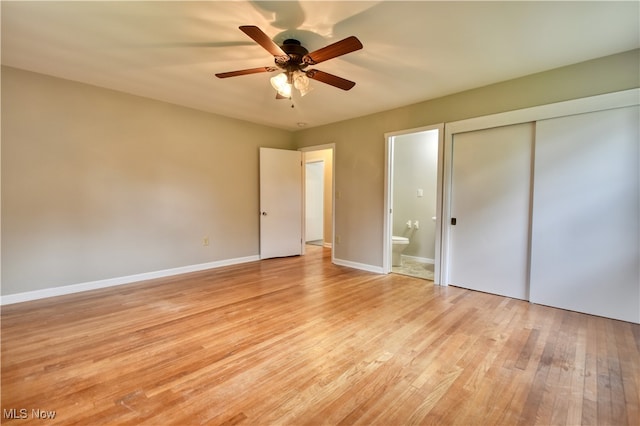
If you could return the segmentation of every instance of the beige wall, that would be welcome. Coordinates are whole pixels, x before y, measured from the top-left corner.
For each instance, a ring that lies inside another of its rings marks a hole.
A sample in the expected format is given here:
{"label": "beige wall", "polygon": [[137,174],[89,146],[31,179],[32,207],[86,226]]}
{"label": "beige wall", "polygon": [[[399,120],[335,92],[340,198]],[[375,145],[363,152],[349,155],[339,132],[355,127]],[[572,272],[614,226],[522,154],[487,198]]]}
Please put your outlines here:
{"label": "beige wall", "polygon": [[[368,116],[293,133],[90,86],[9,68],[2,67],[2,294],[5,295],[248,256],[258,255],[258,147],[296,148],[335,143],[336,227],[335,258],[378,267],[382,264],[385,133],[576,98],[639,87],[639,50],[635,50]],[[202,238],[209,237],[211,245],[203,247]]]}
{"label": "beige wall", "polygon": [[[431,218],[437,215],[436,207],[437,201],[437,173],[439,132],[437,129],[426,132],[414,133],[394,137],[393,156],[394,160],[393,181],[393,217],[392,232],[394,236],[401,236],[409,238],[410,243],[401,254],[429,260],[435,260],[435,222]],[[412,221],[412,229],[407,227],[407,221]],[[423,195],[418,197],[418,189],[422,189]],[[417,220],[419,224],[417,230],[414,224]]]}
{"label": "beige wall", "polygon": [[[335,144],[335,183],[336,187],[335,222],[336,242],[334,256],[338,259],[378,267],[382,267],[383,253],[384,182],[385,133],[409,129],[583,97],[640,87],[639,65],[640,61],[639,49],[619,54],[524,77],[389,111],[320,127],[297,131],[294,136],[296,144],[300,147],[324,144],[330,141]],[[357,96],[357,85],[352,96]]]}
{"label": "beige wall", "polygon": [[[2,67],[2,294],[6,295],[198,264],[257,255],[259,247],[258,147],[293,148],[291,132],[271,128],[95,87],[10,68]],[[203,237],[209,237],[210,246],[203,246]]]}

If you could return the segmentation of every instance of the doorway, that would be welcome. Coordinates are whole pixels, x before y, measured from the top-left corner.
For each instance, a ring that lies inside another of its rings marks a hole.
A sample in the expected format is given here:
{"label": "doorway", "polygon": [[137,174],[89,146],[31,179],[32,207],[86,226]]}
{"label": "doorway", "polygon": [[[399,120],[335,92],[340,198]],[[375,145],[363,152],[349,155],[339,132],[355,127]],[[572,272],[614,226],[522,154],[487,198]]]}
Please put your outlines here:
{"label": "doorway", "polygon": [[385,273],[393,272],[430,280],[439,283],[440,239],[441,184],[443,132],[443,125],[409,130],[386,135],[387,140],[386,185],[385,201],[386,207],[383,269]]}
{"label": "doorway", "polygon": [[305,244],[324,246],[324,160],[307,160],[305,164]]}
{"label": "doorway", "polygon": [[330,249],[333,247],[334,223],[334,162],[335,150],[334,144],[325,145],[302,148],[304,162],[305,208],[304,216],[305,226],[305,233],[304,237],[305,245],[315,245]]}

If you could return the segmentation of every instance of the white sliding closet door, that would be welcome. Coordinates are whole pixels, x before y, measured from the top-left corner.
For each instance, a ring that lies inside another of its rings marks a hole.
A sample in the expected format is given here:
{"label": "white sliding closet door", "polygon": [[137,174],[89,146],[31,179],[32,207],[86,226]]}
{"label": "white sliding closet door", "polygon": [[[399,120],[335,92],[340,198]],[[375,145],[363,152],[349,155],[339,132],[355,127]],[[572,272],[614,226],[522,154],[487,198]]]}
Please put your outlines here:
{"label": "white sliding closet door", "polygon": [[534,131],[534,123],[519,124],[457,134],[453,135],[452,186],[450,211],[457,224],[450,226],[450,241],[449,284],[462,287],[522,299],[528,299],[528,278],[532,147]]}
{"label": "white sliding closet door", "polygon": [[639,250],[640,228],[640,190],[639,107],[629,107],[540,121],[536,125],[535,167],[532,236],[531,281],[531,302],[638,323],[640,319],[640,254]]}

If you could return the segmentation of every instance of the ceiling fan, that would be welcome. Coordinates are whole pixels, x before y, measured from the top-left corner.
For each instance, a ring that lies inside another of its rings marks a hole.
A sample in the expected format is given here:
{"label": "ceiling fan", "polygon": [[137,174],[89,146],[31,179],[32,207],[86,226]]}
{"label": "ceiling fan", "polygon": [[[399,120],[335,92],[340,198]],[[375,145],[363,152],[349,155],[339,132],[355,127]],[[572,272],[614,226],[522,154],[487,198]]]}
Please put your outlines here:
{"label": "ceiling fan", "polygon": [[271,78],[271,83],[277,92],[276,98],[281,99],[291,98],[292,86],[299,90],[303,97],[310,90],[309,79],[313,79],[346,91],[355,86],[355,82],[315,69],[307,69],[308,66],[317,64],[336,57],[361,49],[363,45],[354,35],[310,53],[297,39],[286,39],[280,47],[274,42],[259,28],[255,26],[240,26],[239,29],[274,56],[275,66],[270,66],[234,71],[215,74],[218,78],[225,78],[265,72],[274,72],[280,70],[284,71]]}

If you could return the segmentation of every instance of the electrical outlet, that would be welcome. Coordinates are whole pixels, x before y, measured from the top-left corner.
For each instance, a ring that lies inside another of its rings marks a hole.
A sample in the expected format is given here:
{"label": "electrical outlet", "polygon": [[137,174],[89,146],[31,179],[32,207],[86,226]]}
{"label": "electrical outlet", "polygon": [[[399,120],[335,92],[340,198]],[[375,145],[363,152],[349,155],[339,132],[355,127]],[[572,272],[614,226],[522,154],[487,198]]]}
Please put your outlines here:
{"label": "electrical outlet", "polygon": [[209,242],[209,237],[204,237],[202,242],[203,244],[203,246],[209,246],[210,240]]}

